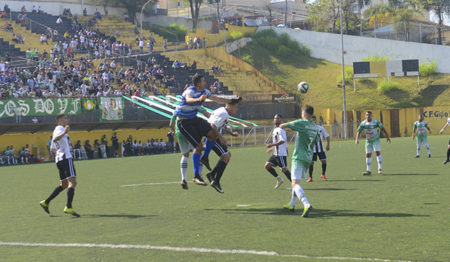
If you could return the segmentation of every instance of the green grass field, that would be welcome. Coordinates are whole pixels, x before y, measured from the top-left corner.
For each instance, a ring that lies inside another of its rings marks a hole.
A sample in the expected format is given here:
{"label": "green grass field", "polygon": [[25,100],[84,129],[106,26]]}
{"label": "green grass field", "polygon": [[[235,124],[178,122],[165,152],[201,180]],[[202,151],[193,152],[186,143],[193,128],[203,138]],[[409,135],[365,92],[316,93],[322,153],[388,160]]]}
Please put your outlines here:
{"label": "green grass field", "polygon": [[[232,149],[232,160],[222,180],[225,194],[221,195],[211,188],[192,185],[184,192],[178,184],[167,184],[120,187],[131,184],[179,182],[179,154],[76,162],[79,185],[75,194],[74,207],[83,216],[79,218],[69,217],[62,212],[66,199],[65,191],[51,203],[52,217],[45,214],[39,206],[39,201],[47,197],[57,184],[57,172],[54,164],[47,164],[0,168],[0,261],[256,261],[348,261],[352,258],[427,261],[447,261],[450,256],[449,241],[450,166],[442,166],[449,136],[432,136],[430,140],[433,158],[415,159],[415,142],[405,138],[394,139],[391,145],[382,140],[385,174],[364,178],[361,174],[365,167],[363,143],[357,146],[351,141],[334,142],[329,153],[328,182],[318,180],[320,166],[316,166],[314,183],[303,184],[306,194],[315,209],[310,218],[300,218],[300,209],[293,214],[281,209],[290,199],[287,182],[278,190],[273,189],[276,180],[262,167],[269,156],[262,147]],[[149,245],[158,250],[130,248],[136,246],[124,246],[120,249],[103,247],[37,247],[5,246],[5,242]],[[232,254],[210,249],[267,251],[277,253],[255,254]],[[175,251],[176,247],[208,249],[206,254],[201,250]],[[188,177],[192,178],[191,163]]]}

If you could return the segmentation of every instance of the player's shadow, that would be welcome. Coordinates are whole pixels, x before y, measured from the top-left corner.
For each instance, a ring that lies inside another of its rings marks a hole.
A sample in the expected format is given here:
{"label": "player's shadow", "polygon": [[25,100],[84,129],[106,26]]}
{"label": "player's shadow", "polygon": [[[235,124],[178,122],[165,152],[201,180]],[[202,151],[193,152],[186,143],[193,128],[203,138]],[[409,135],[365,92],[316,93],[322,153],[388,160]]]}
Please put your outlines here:
{"label": "player's shadow", "polygon": [[308,191],[312,190],[325,191],[339,191],[350,190],[354,190],[356,189],[342,188],[335,188],[329,187],[331,188],[304,188],[304,190]]}
{"label": "player's shadow", "polygon": [[86,215],[82,215],[82,217],[93,218],[126,218],[131,219],[148,218],[155,217],[158,215],[144,215],[126,214],[84,214]]}
{"label": "player's shadow", "polygon": [[[386,212],[360,212],[353,210],[343,210],[335,209],[337,210],[319,209],[314,208],[311,213],[310,217],[319,218],[342,217],[373,217],[388,218],[411,217],[429,217],[429,215],[422,215],[406,213],[400,213],[396,212],[392,213]],[[249,208],[245,209],[239,208],[235,208],[233,209],[205,209],[205,211],[222,211],[228,214],[245,214],[268,215],[300,215],[300,211],[291,212],[287,210],[280,208]]]}
{"label": "player's shadow", "polygon": [[396,174],[383,174],[383,176],[436,176],[440,174],[426,174],[410,173],[405,173],[401,174],[400,173]]}
{"label": "player's shadow", "polygon": [[352,180],[328,180],[328,182],[334,182],[332,183],[337,182],[380,182],[385,180],[375,179],[354,179]]}

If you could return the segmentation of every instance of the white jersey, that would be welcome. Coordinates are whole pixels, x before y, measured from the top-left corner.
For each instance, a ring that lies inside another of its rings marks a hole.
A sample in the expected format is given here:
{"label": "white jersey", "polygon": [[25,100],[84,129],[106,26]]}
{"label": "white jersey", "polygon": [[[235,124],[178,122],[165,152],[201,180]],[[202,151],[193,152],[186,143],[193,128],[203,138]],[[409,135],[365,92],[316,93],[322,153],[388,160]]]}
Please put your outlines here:
{"label": "white jersey", "polygon": [[70,143],[68,134],[65,134],[61,139],[57,141],[53,141],[55,137],[59,136],[63,133],[65,129],[64,126],[58,125],[54,130],[52,139],[53,143],[52,147],[53,147],[57,149],[55,158],[55,162],[57,163],[62,160],[72,158],[72,156],[70,150]]}
{"label": "white jersey", "polygon": [[225,107],[221,107],[213,111],[208,120],[209,123],[215,125],[220,133],[222,133],[225,128],[227,127],[229,118],[230,117]]}
{"label": "white jersey", "polygon": [[314,146],[314,153],[326,152],[323,144],[323,140],[329,137],[329,134],[328,134],[323,126],[317,125],[318,129],[318,139],[315,145]]}
{"label": "white jersey", "polygon": [[277,156],[288,156],[288,152],[287,148],[288,144],[286,132],[284,129],[277,127],[273,130],[272,135],[273,144],[275,144],[281,141],[284,141],[284,143],[280,145],[274,147],[274,155]]}

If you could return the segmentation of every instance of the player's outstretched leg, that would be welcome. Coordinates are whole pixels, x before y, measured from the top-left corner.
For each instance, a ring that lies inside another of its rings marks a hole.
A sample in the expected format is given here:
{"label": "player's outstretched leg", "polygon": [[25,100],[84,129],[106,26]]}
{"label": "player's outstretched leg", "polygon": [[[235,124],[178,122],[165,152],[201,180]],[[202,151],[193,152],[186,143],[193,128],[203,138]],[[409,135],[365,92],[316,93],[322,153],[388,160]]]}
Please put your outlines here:
{"label": "player's outstretched leg", "polygon": [[378,174],[382,174],[382,157],[380,152],[378,150],[376,153],[377,158],[378,170]]}
{"label": "player's outstretched leg", "polygon": [[362,175],[370,176],[371,174],[371,165],[372,161],[371,156],[367,156],[366,159],[366,171],[362,173],[364,174]]}
{"label": "player's outstretched leg", "polygon": [[326,172],[327,164],[326,160],[322,160],[322,173],[321,177],[324,181],[328,181],[326,176]]}
{"label": "player's outstretched leg", "polygon": [[76,184],[77,184],[76,179],[75,177],[71,177],[67,179],[69,183],[67,194],[67,203],[65,208],[64,209],[64,213],[72,215],[76,217],[80,217],[80,215],[79,214],[75,212],[74,208],[72,207],[72,203],[74,196]]}
{"label": "player's outstretched leg", "polygon": [[309,170],[309,178],[308,176],[307,182],[313,182],[312,175],[313,175],[314,167],[314,162],[312,162],[310,166],[308,172]]}
{"label": "player's outstretched leg", "polygon": [[183,189],[187,190],[189,189],[188,186],[187,182],[186,177],[188,166],[189,157],[189,153],[188,153],[184,155],[183,154],[180,161],[180,165],[181,177],[182,178],[181,183],[180,183]]}
{"label": "player's outstretched leg", "polygon": [[194,149],[194,152],[192,156],[193,161],[194,177],[193,182],[198,185],[206,186],[208,184],[206,183],[205,183],[200,174],[200,161],[202,149],[202,145],[201,144]]}
{"label": "player's outstretched leg", "polygon": [[[447,153],[447,157],[446,162],[445,160],[443,164],[445,165],[450,162],[450,145],[449,143]],[[450,141],[449,142],[450,144]]]}
{"label": "player's outstretched leg", "polygon": [[211,168],[209,162],[209,155],[211,151],[215,144],[215,142],[208,139],[206,139],[205,142],[205,147],[203,155],[201,158],[201,162],[210,172],[211,170]]}
{"label": "player's outstretched leg", "polygon": [[277,179],[277,182],[274,188],[277,189],[279,188],[284,181],[283,180],[277,173],[275,169],[273,168],[272,164],[267,162],[265,165],[265,169],[273,176]]}

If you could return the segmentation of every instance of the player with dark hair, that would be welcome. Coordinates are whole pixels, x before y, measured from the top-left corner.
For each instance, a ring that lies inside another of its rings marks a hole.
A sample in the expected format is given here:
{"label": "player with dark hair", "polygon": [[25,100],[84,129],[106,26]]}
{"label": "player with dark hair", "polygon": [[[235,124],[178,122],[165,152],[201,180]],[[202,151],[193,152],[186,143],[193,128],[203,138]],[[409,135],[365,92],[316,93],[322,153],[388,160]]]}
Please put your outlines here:
{"label": "player with dark hair", "polygon": [[[314,146],[314,152],[312,160],[311,165],[309,168],[309,177],[307,181],[307,182],[311,182],[313,181],[312,176],[314,168],[314,164],[317,160],[318,159],[321,161],[322,165],[322,173],[321,178],[325,181],[327,181],[326,173],[327,161],[327,157],[325,151],[329,151],[330,149],[330,137],[323,126],[321,125],[317,125],[317,126],[319,130],[318,139],[315,145]],[[313,115],[312,120],[313,121],[317,124],[317,120],[315,115],[314,117]],[[324,139],[326,139],[327,143],[326,147],[324,147],[323,142]]]}
{"label": "player with dark hair", "polygon": [[303,203],[304,207],[302,217],[308,217],[312,208],[300,184],[300,179],[307,179],[307,172],[312,160],[313,152],[313,146],[316,142],[318,138],[318,129],[316,124],[311,120],[314,113],[314,107],[306,105],[302,111],[302,119],[279,125],[281,129],[289,128],[297,132],[296,138],[295,149],[292,158],[292,172],[291,174],[292,182],[291,202],[283,207],[294,212],[296,197]]}
{"label": "player with dark hair", "polygon": [[[206,82],[203,76],[196,74],[193,78],[193,85],[189,87],[183,92],[180,104],[177,107],[174,114],[177,118],[177,125],[180,131],[189,142],[193,145],[194,149],[193,155],[194,183],[201,185],[206,185],[206,184],[200,175],[200,163],[202,151],[203,149],[202,138],[206,137],[205,153],[208,154],[212,149],[218,136],[217,130],[213,129],[206,119],[201,118],[197,116],[197,113],[208,97],[213,101],[224,104],[236,101],[235,99],[228,99],[219,97],[211,94],[211,93],[206,87]],[[203,162],[209,170],[209,160],[204,158]]]}
{"label": "player with dark hair", "polygon": [[382,175],[382,159],[381,152],[380,137],[378,131],[379,128],[387,139],[387,143],[392,143],[387,132],[381,122],[377,120],[372,118],[372,111],[367,111],[365,115],[366,119],[362,122],[358,128],[358,133],[357,131],[356,137],[355,144],[359,144],[359,138],[362,131],[365,131],[366,137],[366,166],[367,168],[363,175],[371,175],[371,164],[372,160],[371,157],[373,152],[375,151],[377,157],[378,169],[378,173]]}
{"label": "player with dark hair", "polygon": [[430,148],[428,142],[427,135],[428,137],[427,130],[431,135],[431,130],[426,121],[424,121],[423,116],[421,113],[418,117],[418,121],[415,122],[413,126],[412,139],[414,140],[417,135],[417,151],[416,158],[420,158],[420,151],[422,144],[426,147],[429,159],[430,157],[431,159],[431,155]]}
{"label": "player with dark hair", "polygon": [[40,202],[40,206],[50,215],[49,207],[50,201],[56,197],[61,192],[68,187],[67,196],[67,203],[64,209],[64,213],[72,215],[76,217],[80,217],[80,215],[76,213],[72,206],[72,202],[74,197],[75,188],[77,184],[76,179],[76,173],[73,164],[73,158],[70,151],[70,142],[68,134],[70,130],[69,119],[65,114],[62,113],[55,116],[58,124],[53,132],[51,149],[55,151],[55,161],[59,171],[60,181],[60,185],[56,187],[49,197],[47,199]]}
{"label": "player with dark hair", "polygon": [[[230,116],[236,113],[238,109],[238,103],[241,102],[241,98],[230,103],[227,103],[225,107],[221,107],[215,110],[210,116],[208,120],[212,128],[217,130],[218,134],[218,138],[215,143],[213,150],[220,158],[212,172],[208,173],[207,177],[211,185],[216,191],[220,193],[224,193],[221,187],[220,182],[222,176],[224,172],[226,167],[230,161],[231,155],[230,151],[228,150],[227,143],[225,139],[221,134],[225,132],[233,136],[238,136],[238,132],[233,132],[231,128],[228,125],[228,121]],[[207,158],[210,156],[205,153],[202,158]]]}
{"label": "player with dark hair", "polygon": [[277,182],[274,188],[278,189],[284,181],[277,173],[274,167],[280,167],[283,173],[285,174],[289,181],[291,181],[291,174],[287,167],[288,145],[286,131],[280,127],[282,120],[282,116],[279,114],[275,114],[273,122],[275,126],[272,133],[272,143],[266,145],[267,149],[268,147],[267,153],[273,152],[273,154],[265,164],[265,169],[277,179]]}

